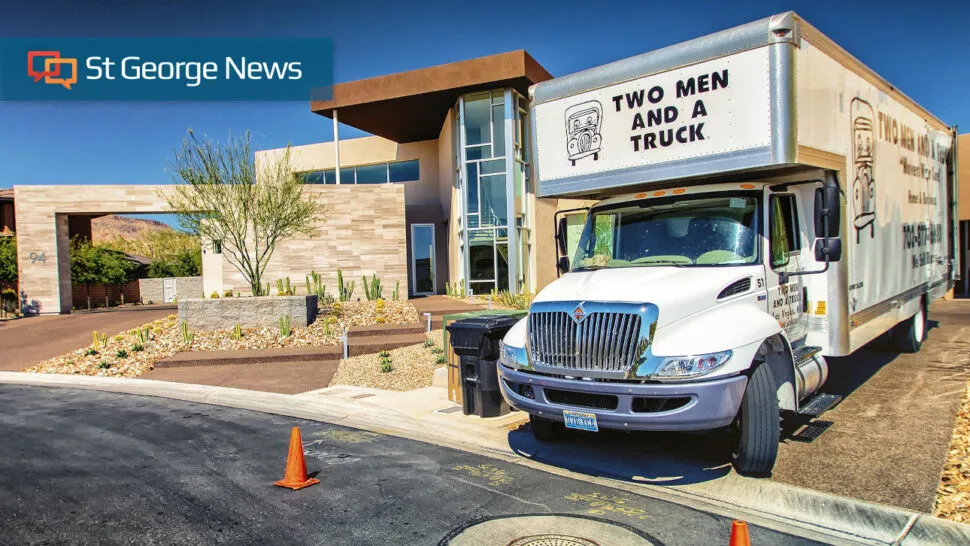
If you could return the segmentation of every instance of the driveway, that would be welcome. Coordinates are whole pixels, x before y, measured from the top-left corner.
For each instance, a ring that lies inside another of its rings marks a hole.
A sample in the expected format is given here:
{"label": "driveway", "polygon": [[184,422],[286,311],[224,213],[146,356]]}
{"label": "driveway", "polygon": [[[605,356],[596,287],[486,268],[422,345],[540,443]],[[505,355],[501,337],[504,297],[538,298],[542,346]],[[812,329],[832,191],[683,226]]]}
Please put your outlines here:
{"label": "driveway", "polygon": [[111,336],[176,312],[177,307],[172,305],[141,306],[121,307],[103,311],[78,312],[67,315],[47,315],[0,322],[0,371],[19,371],[36,363],[90,345],[92,341],[92,333],[96,330],[104,332]]}
{"label": "driveway", "polygon": [[[574,540],[596,538],[600,544],[726,545],[732,520],[721,516],[447,448],[332,425],[241,410],[155,398],[69,389],[0,386],[0,434],[7,449],[0,450],[0,531],[4,543],[116,543],[417,544],[507,544],[521,537],[545,534],[574,537],[560,544],[593,544]],[[297,492],[274,487],[271,482],[282,477],[290,427],[301,426],[309,470],[323,483]],[[817,544],[795,536],[752,526],[752,544]]]}

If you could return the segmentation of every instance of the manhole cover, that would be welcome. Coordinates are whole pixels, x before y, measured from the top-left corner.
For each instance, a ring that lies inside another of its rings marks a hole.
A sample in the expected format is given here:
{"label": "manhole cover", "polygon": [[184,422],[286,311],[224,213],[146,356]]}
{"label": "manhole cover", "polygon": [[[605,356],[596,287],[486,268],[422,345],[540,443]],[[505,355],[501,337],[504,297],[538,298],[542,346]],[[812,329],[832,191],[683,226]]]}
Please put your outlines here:
{"label": "manhole cover", "polygon": [[476,521],[454,530],[440,542],[441,545],[454,546],[605,546],[610,545],[641,546],[653,546],[661,544],[635,528],[608,520],[587,516],[560,514],[538,515],[506,516]]}
{"label": "manhole cover", "polygon": [[589,539],[574,536],[546,534],[523,537],[512,541],[508,546],[601,546],[596,542]]}

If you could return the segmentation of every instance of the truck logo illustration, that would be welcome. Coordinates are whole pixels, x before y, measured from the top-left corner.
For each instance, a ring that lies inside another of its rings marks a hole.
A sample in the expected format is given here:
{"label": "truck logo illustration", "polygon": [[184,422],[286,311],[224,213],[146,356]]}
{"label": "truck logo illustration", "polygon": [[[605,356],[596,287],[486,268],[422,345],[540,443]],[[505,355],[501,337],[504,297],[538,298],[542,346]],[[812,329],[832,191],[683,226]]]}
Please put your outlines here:
{"label": "truck logo illustration", "polygon": [[874,236],[875,208],[874,153],[875,145],[873,127],[873,120],[874,116],[872,106],[866,101],[857,97],[852,100],[850,107],[852,138],[853,166],[855,170],[855,177],[852,187],[855,215],[854,222],[857,244],[860,243],[862,232],[868,228],[871,240]]}
{"label": "truck logo illustration", "polygon": [[567,153],[572,166],[575,166],[577,160],[592,155],[594,161],[598,159],[602,138],[600,134],[603,108],[600,102],[594,100],[581,103],[568,108],[565,113],[565,119],[567,135]]}

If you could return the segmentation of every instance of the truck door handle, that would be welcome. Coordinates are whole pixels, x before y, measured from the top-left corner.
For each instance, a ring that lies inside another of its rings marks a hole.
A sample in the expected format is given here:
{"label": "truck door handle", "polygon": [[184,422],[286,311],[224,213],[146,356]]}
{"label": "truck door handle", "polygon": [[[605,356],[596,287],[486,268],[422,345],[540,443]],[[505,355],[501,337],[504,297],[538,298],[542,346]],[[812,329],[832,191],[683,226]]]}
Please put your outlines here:
{"label": "truck door handle", "polygon": [[809,309],[807,287],[803,287],[802,292],[802,312],[807,313]]}

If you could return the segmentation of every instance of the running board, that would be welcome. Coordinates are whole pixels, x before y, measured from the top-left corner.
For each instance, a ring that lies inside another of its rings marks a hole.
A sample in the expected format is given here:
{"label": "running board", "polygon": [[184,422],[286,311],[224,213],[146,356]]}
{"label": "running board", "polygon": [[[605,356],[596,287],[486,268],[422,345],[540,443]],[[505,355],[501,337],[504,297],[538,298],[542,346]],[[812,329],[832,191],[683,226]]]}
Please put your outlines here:
{"label": "running board", "polygon": [[821,351],[821,347],[815,346],[801,346],[793,349],[793,358],[795,366],[799,366],[812,358]]}
{"label": "running board", "polygon": [[820,393],[813,397],[805,404],[801,406],[797,413],[802,415],[806,415],[814,417],[818,417],[838,404],[842,400],[842,396],[838,395]]}

